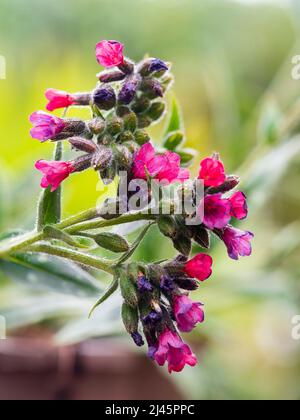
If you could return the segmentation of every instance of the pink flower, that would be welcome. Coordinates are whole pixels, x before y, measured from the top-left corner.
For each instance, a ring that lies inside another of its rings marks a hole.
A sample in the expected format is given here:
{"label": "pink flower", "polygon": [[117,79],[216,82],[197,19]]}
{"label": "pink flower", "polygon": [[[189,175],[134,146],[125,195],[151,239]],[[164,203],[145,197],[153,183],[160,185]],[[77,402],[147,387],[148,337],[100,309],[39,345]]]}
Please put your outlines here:
{"label": "pink flower", "polygon": [[206,158],[201,162],[200,166],[200,170],[198,179],[203,180],[205,187],[217,187],[221,185],[225,182],[226,178],[225,171],[223,163],[219,160],[215,158]]}
{"label": "pink flower", "polygon": [[169,183],[189,179],[189,171],[185,170],[180,167],[180,156],[172,152],[167,152],[164,154],[156,154],[154,148],[150,142],[142,146],[138,153],[136,154],[133,169],[133,177],[136,179],[142,179],[146,180],[148,173],[153,178],[162,181],[166,181]]}
{"label": "pink flower", "polygon": [[212,265],[213,261],[211,257],[209,255],[202,253],[200,253],[192,259],[185,264],[184,270],[185,272],[189,277],[198,279],[199,281],[203,281],[207,279],[211,276],[212,272]]}
{"label": "pink flower", "polygon": [[99,64],[107,68],[122,65],[124,62],[124,54],[123,56],[124,45],[116,41],[111,40],[109,41],[105,40],[97,44],[96,49],[96,54],[97,60]]}
{"label": "pink flower", "polygon": [[44,142],[50,139],[54,138],[63,130],[65,126],[65,121],[57,117],[46,113],[42,111],[38,111],[33,113],[30,117],[30,121],[35,127],[31,129],[30,133],[32,137],[41,141]]}
{"label": "pink flower", "polygon": [[229,200],[231,204],[231,213],[232,217],[234,217],[239,220],[245,219],[247,217],[248,213],[248,209],[246,197],[244,193],[239,191],[238,191],[231,196]]}
{"label": "pink flower", "polygon": [[223,230],[222,238],[228,250],[229,257],[235,260],[239,260],[239,256],[250,256],[252,252],[251,240],[252,240],[254,236],[251,232],[245,231],[240,230],[230,226]]}
{"label": "pink flower", "polygon": [[183,342],[179,335],[177,333],[167,329],[159,336],[159,343],[158,347],[153,356],[156,362],[162,367],[167,361],[169,373],[176,372],[180,372],[184,369],[185,365],[194,366],[197,364],[197,358],[192,352],[190,348],[187,344]]}
{"label": "pink flower", "polygon": [[196,324],[204,322],[204,312],[202,308],[202,304],[198,302],[193,302],[186,294],[181,296],[176,296],[174,299],[174,312],[178,327],[180,331],[184,332],[188,332],[192,331]]}
{"label": "pink flower", "polygon": [[47,188],[51,185],[52,187],[51,192],[54,192],[60,186],[61,182],[65,180],[75,169],[71,162],[49,161],[40,160],[36,162],[35,167],[44,174],[44,177],[42,178],[41,185],[42,188]]}
{"label": "pink flower", "polygon": [[231,218],[231,206],[230,202],[226,199],[222,199],[222,194],[217,194],[213,195],[209,195],[204,198],[204,216],[203,223],[210,229],[218,228],[220,229],[225,227],[229,222]]}
{"label": "pink flower", "polygon": [[49,102],[46,107],[47,110],[51,112],[57,109],[64,108],[66,108],[74,104],[76,104],[76,100],[73,96],[68,93],[67,92],[53,89],[48,89],[45,93],[46,98],[50,101]]}

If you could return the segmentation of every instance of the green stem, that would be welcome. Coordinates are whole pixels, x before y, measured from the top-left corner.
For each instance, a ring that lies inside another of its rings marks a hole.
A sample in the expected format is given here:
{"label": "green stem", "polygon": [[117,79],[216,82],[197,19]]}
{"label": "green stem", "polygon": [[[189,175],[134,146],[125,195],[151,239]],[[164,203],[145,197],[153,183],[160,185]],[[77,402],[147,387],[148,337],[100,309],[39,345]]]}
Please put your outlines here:
{"label": "green stem", "polygon": [[[35,243],[43,240],[48,238],[43,232],[38,232],[34,231],[24,235],[20,237],[14,241],[8,241],[6,246],[0,248],[0,259],[8,255],[8,254],[16,252],[26,248]],[[93,218],[97,216],[97,209],[90,209],[83,212],[69,218],[68,218],[61,222],[52,226],[58,229],[63,229],[69,227],[73,225]]]}
{"label": "green stem", "polygon": [[114,270],[107,260],[101,259],[101,258],[85,254],[81,252],[68,249],[63,247],[44,244],[39,244],[31,246],[27,250],[31,252],[43,253],[60,257],[68,259],[78,263],[86,265],[106,272],[113,275],[114,274]]}
{"label": "green stem", "polygon": [[75,234],[78,232],[90,230],[103,228],[110,227],[118,225],[130,223],[138,221],[155,221],[158,216],[149,214],[142,213],[138,213],[134,214],[128,214],[118,217],[120,218],[109,220],[97,219],[95,220],[84,222],[78,224],[65,229],[68,234]]}

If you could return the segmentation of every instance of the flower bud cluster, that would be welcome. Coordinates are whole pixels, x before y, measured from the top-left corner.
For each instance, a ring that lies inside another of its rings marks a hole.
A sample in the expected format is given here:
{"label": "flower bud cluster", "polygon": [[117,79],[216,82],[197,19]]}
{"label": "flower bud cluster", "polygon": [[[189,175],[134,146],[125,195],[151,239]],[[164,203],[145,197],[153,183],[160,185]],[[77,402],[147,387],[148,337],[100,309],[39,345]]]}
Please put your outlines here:
{"label": "flower bud cluster", "polygon": [[[82,171],[91,168],[98,172],[102,180],[107,184],[111,183],[120,171],[129,171],[133,164],[135,155],[139,148],[150,141],[150,137],[145,129],[158,121],[166,111],[166,104],[163,98],[173,80],[170,70],[170,65],[158,59],[148,58],[136,63],[126,58],[123,53],[124,46],[116,41],[101,41],[96,48],[96,56],[98,63],[107,68],[98,75],[99,82],[92,92],[74,94],[54,89],[49,89],[44,93],[49,102],[46,107],[48,111],[75,106],[85,106],[91,109],[92,118],[88,121],[78,119],[62,118],[40,111],[33,113],[30,118],[32,125],[31,136],[42,142],[50,140],[54,142],[66,140],[70,143],[73,149],[85,154],[69,162],[64,162],[73,170],[67,172],[62,165],[52,162],[48,162],[48,182],[41,183],[43,187],[50,185],[54,191],[60,184],[57,179],[65,180],[71,173]],[[54,166],[56,173],[61,170],[58,178],[51,180],[51,171]],[[43,160],[43,168],[45,169],[47,162]]]}

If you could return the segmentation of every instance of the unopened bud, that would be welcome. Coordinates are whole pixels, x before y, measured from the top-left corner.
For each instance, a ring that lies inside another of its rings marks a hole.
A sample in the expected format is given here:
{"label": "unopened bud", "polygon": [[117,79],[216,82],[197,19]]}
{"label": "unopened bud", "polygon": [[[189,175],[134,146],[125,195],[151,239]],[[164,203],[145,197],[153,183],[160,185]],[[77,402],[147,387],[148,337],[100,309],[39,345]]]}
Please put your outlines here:
{"label": "unopened bud", "polygon": [[169,68],[167,64],[161,60],[160,59],[152,58],[147,58],[140,64],[138,72],[144,77],[151,75],[154,72],[156,76],[160,76],[164,74],[165,72],[169,70]]}
{"label": "unopened bud", "polygon": [[125,130],[128,130],[132,132],[133,134],[136,130],[137,126],[138,123],[136,114],[134,112],[130,112],[132,113],[127,114],[123,117],[124,125]]}
{"label": "unopened bud", "polygon": [[127,170],[131,168],[133,163],[133,155],[126,146],[122,145],[117,145],[114,149],[114,156],[120,170]]}
{"label": "unopened bud", "polygon": [[90,168],[92,165],[92,155],[83,155],[85,156],[81,156],[73,161],[72,164],[74,168],[75,172],[81,172],[85,170]]}
{"label": "unopened bud", "polygon": [[74,137],[70,139],[69,140],[70,145],[71,144],[73,148],[79,151],[82,151],[90,154],[94,153],[97,149],[97,146],[93,141],[79,137]]}
{"label": "unopened bud", "polygon": [[137,141],[127,141],[129,142],[124,142],[123,145],[124,146],[128,148],[128,149],[133,155],[139,151],[139,147],[137,143],[135,142]]}
{"label": "unopened bud", "polygon": [[105,186],[106,185],[110,185],[114,180],[117,174],[117,167],[116,162],[112,159],[111,163],[104,169],[100,171],[100,176]]}
{"label": "unopened bud", "polygon": [[160,216],[158,219],[158,226],[160,230],[163,235],[172,239],[175,239],[177,234],[177,225],[173,217],[172,216],[164,215],[165,216]]}
{"label": "unopened bud", "polygon": [[93,94],[93,102],[99,109],[104,110],[109,110],[113,108],[116,104],[116,96],[115,92],[113,88],[109,86],[105,86],[107,87],[102,87],[95,90]]}
{"label": "unopened bud", "polygon": [[135,133],[135,142],[139,144],[138,145],[142,146],[146,143],[148,143],[151,139],[147,131],[143,130],[137,130]]}
{"label": "unopened bud", "polygon": [[164,113],[166,108],[166,107],[165,103],[161,102],[153,102],[149,110],[147,112],[147,116],[148,116],[154,121],[156,121],[160,119]]}
{"label": "unopened bud", "polygon": [[107,131],[110,135],[114,136],[117,135],[122,131],[123,127],[123,121],[121,118],[117,117],[116,117],[107,122]]}
{"label": "unopened bud", "polygon": [[108,72],[105,71],[100,73],[97,76],[102,83],[110,83],[119,81],[124,80],[124,78],[127,76],[122,72],[118,71]]}
{"label": "unopened bud", "polygon": [[147,116],[142,115],[138,117],[138,128],[143,129],[148,127],[152,124],[152,120],[151,118]]}
{"label": "unopened bud", "polygon": [[92,159],[92,165],[94,169],[100,171],[106,169],[111,163],[113,155],[111,149],[107,147],[103,146],[98,146],[98,148]]}
{"label": "unopened bud", "polygon": [[127,142],[125,143],[130,142],[135,140],[135,138],[134,134],[130,131],[127,130],[120,134],[119,138],[118,136],[118,141],[122,143]]}
{"label": "unopened bud", "polygon": [[134,308],[138,306],[138,300],[137,289],[135,285],[131,282],[127,275],[126,271],[122,271],[120,278],[120,285],[121,293],[126,303],[130,306]]}
{"label": "unopened bud", "polygon": [[136,99],[134,103],[132,105],[132,110],[137,113],[139,114],[144,112],[148,110],[151,104],[151,100],[148,98],[144,96],[139,97],[141,98]]}
{"label": "unopened bud", "polygon": [[190,291],[194,291],[198,289],[199,285],[199,281],[198,283],[197,280],[189,278],[181,277],[176,277],[174,280],[178,287],[184,290]]}
{"label": "unopened bud", "polygon": [[126,115],[131,113],[131,112],[130,108],[120,105],[122,106],[118,106],[116,110],[117,115],[122,118]]}
{"label": "unopened bud", "polygon": [[132,334],[138,331],[138,323],[139,321],[138,312],[137,308],[134,308],[126,303],[123,303],[122,308],[122,318],[126,331],[130,334]]}
{"label": "unopened bud", "polygon": [[128,251],[130,247],[126,239],[119,235],[112,233],[101,233],[93,237],[95,241],[100,247],[115,253],[123,253]]}
{"label": "unopened bud", "polygon": [[167,149],[172,151],[176,150],[177,147],[181,145],[184,140],[184,135],[181,131],[177,131],[175,132],[171,132],[166,138],[164,142],[164,147]]}
{"label": "unopened bud", "polygon": [[53,137],[53,141],[65,140],[66,139],[70,137],[83,135],[82,134],[87,132],[87,126],[85,122],[79,119],[67,119],[65,120],[64,121],[64,128],[57,136]]}
{"label": "unopened bud", "polygon": [[88,126],[90,130],[93,134],[98,135],[102,134],[105,130],[106,128],[106,124],[104,120],[100,118],[95,118],[89,122],[88,125]]}
{"label": "unopened bud", "polygon": [[240,178],[236,176],[229,176],[225,179],[227,180],[221,186],[217,187],[212,187],[207,190],[208,193],[210,194],[225,193],[230,191],[236,187],[239,183],[240,182]]}
{"label": "unopened bud", "polygon": [[164,95],[164,90],[162,84],[156,79],[152,78],[148,78],[143,81],[141,87],[142,91],[146,93],[147,97],[150,99],[155,99],[159,97],[163,97]]}
{"label": "unopened bud", "polygon": [[151,264],[147,266],[147,278],[155,285],[159,287],[160,286],[161,278],[166,274],[165,271],[161,265],[157,264]]}
{"label": "unopened bud", "polygon": [[135,96],[141,81],[141,76],[137,74],[136,74],[127,78],[122,87],[119,93],[118,98],[119,102],[124,103],[122,104],[128,105],[132,102]]}

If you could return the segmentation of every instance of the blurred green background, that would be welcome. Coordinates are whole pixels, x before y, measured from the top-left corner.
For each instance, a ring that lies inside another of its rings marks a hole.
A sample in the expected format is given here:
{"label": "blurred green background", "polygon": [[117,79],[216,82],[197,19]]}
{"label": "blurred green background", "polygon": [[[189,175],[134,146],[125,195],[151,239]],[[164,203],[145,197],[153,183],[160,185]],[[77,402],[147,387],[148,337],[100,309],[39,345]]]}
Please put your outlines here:
{"label": "blurred green background", "polygon": [[[187,146],[196,148],[200,153],[194,168],[195,174],[200,158],[216,150],[220,152],[229,172],[235,172],[243,176],[243,186],[249,195],[250,217],[242,226],[256,233],[253,256],[238,263],[228,259],[222,244],[214,244],[212,251],[215,261],[214,276],[201,287],[197,296],[206,304],[206,323],[195,331],[192,338],[195,347],[199,349],[199,366],[173,378],[188,398],[229,399],[300,399],[300,342],[291,339],[292,317],[300,312],[299,257],[300,239],[300,198],[298,189],[300,141],[297,136],[300,82],[292,79],[292,57],[300,52],[299,34],[300,2],[244,2],[220,0],[56,0],[1,0],[0,21],[0,52],[7,60],[7,79],[0,81],[1,150],[0,179],[0,232],[13,228],[30,228],[34,223],[40,176],[32,167],[36,159],[51,157],[52,147],[30,138],[28,117],[31,112],[45,107],[44,90],[52,87],[72,92],[90,90],[96,83],[95,74],[100,70],[95,60],[94,47],[100,39],[118,39],[126,45],[126,55],[138,60],[146,53],[172,62],[176,79],[175,92],[182,105],[187,135]],[[60,301],[57,310],[29,312],[42,295],[10,283],[1,277],[0,312],[7,315],[9,327],[13,329],[23,324],[50,318],[63,320],[56,323],[62,328],[76,314],[76,322],[85,322],[86,302],[82,303],[78,314],[70,301]],[[97,175],[88,171],[69,180],[64,185],[64,215],[93,206],[99,196]],[[167,240],[158,240],[155,229],[144,243],[138,257],[147,260],[166,258],[175,254]],[[71,342],[97,334],[97,324],[81,335],[74,333],[75,323],[62,342]],[[152,135],[159,140],[160,127],[156,127]],[[19,312],[12,312],[17,305]]]}

